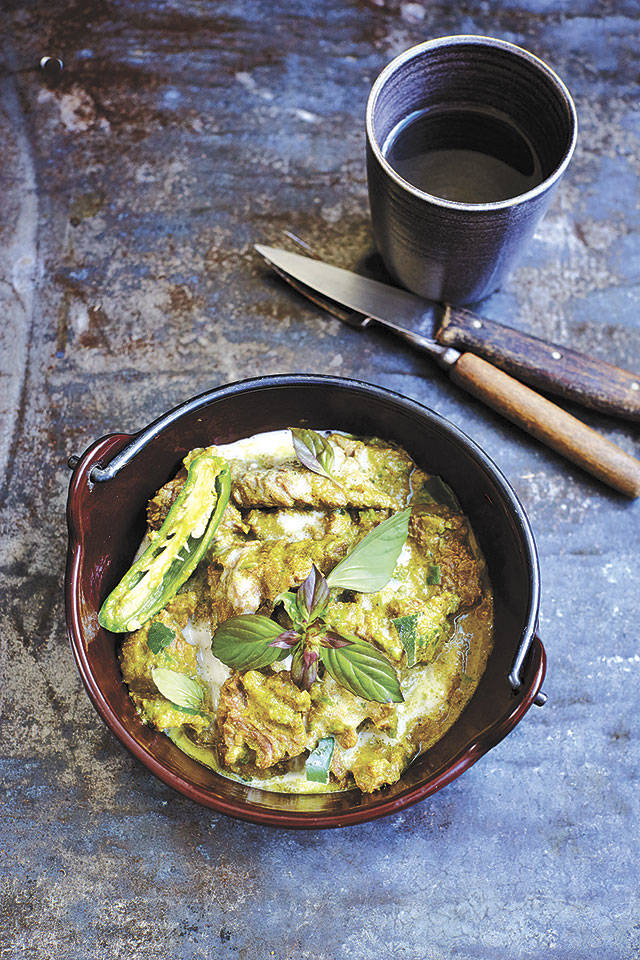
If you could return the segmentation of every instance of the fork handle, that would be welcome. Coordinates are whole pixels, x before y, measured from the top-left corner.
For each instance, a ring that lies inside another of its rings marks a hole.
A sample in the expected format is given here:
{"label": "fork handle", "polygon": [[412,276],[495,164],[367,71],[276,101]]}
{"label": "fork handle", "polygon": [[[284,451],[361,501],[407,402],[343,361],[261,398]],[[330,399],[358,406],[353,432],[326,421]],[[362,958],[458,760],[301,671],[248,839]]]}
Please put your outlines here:
{"label": "fork handle", "polygon": [[503,325],[467,310],[447,307],[436,337],[438,343],[478,354],[505,371],[538,388],[612,415],[640,422],[640,374],[635,374],[599,359]]}
{"label": "fork handle", "polygon": [[455,383],[516,424],[533,436],[616,490],[632,498],[640,496],[640,461],[550,401],[474,354],[464,353],[450,369],[450,376]]}

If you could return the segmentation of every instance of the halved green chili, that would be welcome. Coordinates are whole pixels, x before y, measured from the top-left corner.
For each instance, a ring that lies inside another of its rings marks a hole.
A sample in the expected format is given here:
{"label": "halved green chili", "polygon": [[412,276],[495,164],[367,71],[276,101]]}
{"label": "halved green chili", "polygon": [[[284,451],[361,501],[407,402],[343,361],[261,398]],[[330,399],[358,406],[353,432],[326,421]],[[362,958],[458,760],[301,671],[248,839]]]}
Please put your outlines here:
{"label": "halved green chili", "polygon": [[221,520],[230,496],[230,474],[226,461],[205,450],[191,461],[186,482],[179,496],[171,508],[155,539],[132,566],[104,603],[99,614],[99,621],[102,626],[114,632],[127,632],[137,629],[164,607],[193,572],[206,551]]}

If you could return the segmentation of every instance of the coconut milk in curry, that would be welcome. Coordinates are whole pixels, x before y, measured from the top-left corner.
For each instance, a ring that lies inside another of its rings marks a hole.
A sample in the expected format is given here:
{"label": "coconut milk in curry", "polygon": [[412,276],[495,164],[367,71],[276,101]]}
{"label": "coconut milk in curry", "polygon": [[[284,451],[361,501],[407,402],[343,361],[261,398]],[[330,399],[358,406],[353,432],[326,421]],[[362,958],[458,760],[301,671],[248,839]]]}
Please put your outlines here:
{"label": "coconut milk in curry", "polygon": [[[204,451],[229,467],[230,495],[214,534],[194,570],[165,604],[123,639],[120,657],[123,677],[141,719],[167,735],[189,756],[225,776],[266,790],[291,793],[320,793],[354,788],[370,793],[398,781],[411,761],[439,740],[468,703],[482,675],[492,644],[492,594],[484,560],[454,493],[442,481],[423,472],[403,449],[384,440],[355,438],[338,432],[276,431]],[[202,451],[191,451],[175,478],[160,489],[148,504],[148,533],[143,546],[166,550],[188,510],[183,490]],[[174,556],[173,565],[202,547],[202,528]]]}

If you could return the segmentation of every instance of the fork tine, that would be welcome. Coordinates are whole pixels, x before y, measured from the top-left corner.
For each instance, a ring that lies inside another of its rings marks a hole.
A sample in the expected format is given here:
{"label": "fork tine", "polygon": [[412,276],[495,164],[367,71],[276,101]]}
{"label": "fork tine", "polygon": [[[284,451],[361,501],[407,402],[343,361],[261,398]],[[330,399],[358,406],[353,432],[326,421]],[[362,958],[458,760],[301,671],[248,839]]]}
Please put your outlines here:
{"label": "fork tine", "polygon": [[[373,322],[371,318],[359,313],[345,309],[341,305],[317,292],[291,276],[279,267],[268,261],[272,269],[296,291],[318,306],[346,324],[356,329],[363,329]],[[287,236],[308,250],[311,248],[294,235],[286,231]],[[319,259],[313,253],[314,259]]]}
{"label": "fork tine", "polygon": [[283,233],[295,244],[307,252],[308,255],[314,259],[319,260],[320,258],[310,246],[303,240],[291,231],[287,230]]}

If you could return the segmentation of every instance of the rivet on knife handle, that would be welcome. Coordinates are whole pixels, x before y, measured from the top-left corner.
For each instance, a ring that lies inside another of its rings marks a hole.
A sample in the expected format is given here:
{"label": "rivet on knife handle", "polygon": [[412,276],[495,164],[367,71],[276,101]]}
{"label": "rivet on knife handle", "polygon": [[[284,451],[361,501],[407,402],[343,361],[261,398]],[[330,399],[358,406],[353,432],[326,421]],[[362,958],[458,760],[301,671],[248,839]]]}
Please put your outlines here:
{"label": "rivet on knife handle", "polygon": [[585,355],[566,347],[548,342],[462,309],[447,307],[436,339],[441,345],[453,346],[483,356],[493,364],[524,381],[550,393],[558,395],[603,412],[633,420],[640,420],[640,377],[606,362]]}
{"label": "rivet on knife handle", "polygon": [[542,396],[474,354],[464,353],[450,369],[450,377],[454,382],[541,441],[619,492],[634,498],[640,496],[640,462],[585,424]]}

